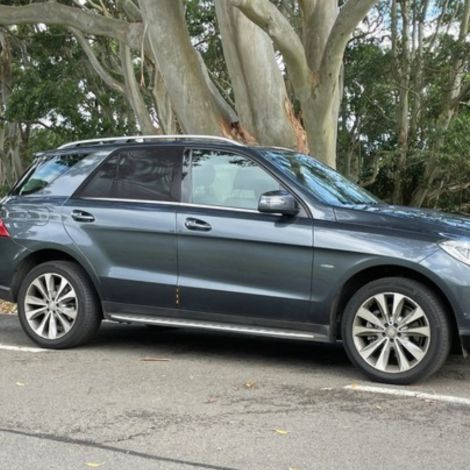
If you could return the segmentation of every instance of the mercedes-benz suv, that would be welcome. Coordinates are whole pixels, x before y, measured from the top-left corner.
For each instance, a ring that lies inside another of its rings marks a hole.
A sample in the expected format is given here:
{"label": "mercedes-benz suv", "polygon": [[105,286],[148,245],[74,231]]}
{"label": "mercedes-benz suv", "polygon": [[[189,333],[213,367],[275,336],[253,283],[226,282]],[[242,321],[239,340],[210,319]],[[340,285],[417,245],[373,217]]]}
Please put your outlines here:
{"label": "mercedes-benz suv", "polygon": [[342,342],[352,362],[373,380],[404,385],[425,378],[441,368],[452,346],[470,346],[470,219],[443,213],[387,205],[313,158],[287,149],[246,146],[223,138],[194,136],[164,136],[160,137],[128,137],[76,142],[39,154],[0,205],[0,298],[17,303],[20,322],[27,336],[44,348],[68,348],[84,344],[95,334],[102,320],[174,327],[199,328],[310,341]]}

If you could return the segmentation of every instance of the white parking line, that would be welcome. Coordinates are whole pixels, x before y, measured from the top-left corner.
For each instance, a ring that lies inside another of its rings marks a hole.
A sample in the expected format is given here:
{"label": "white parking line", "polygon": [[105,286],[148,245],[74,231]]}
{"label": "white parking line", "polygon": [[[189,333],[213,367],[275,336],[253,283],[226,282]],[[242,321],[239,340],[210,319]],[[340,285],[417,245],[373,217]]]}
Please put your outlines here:
{"label": "white parking line", "polygon": [[417,392],[407,390],[379,387],[355,385],[349,385],[344,388],[349,390],[389,395],[422,399],[423,400],[438,401],[456,404],[470,405],[470,399],[468,398],[459,397],[447,395],[441,395],[429,393]]}
{"label": "white parking line", "polygon": [[0,344],[0,350],[16,351],[23,352],[33,352],[31,353],[46,352],[51,350],[46,349],[30,347],[26,347],[9,345]]}

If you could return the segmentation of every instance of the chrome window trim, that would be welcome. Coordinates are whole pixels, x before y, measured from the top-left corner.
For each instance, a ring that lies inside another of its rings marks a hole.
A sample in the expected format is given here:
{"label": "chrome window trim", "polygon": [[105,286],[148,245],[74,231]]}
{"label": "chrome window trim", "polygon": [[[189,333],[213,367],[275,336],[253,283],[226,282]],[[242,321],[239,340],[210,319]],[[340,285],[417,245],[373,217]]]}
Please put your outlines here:
{"label": "chrome window trim", "polygon": [[136,199],[107,198],[92,197],[80,197],[75,200],[83,199],[81,200],[91,200],[113,202],[143,203],[147,204],[162,205],[172,205],[184,207],[186,206],[198,208],[231,211],[246,213],[258,214],[267,216],[271,216],[274,214],[267,214],[254,210],[248,209],[238,208],[227,206],[217,206],[197,204],[183,202],[165,201],[146,200]]}
{"label": "chrome window trim", "polygon": [[240,212],[246,213],[250,213],[266,215],[273,215],[271,214],[267,214],[260,212],[256,210],[239,208],[228,206],[223,206],[207,205],[203,204],[185,203],[181,203],[182,206],[187,206],[206,209],[211,209],[222,210]]}
{"label": "chrome window trim", "polygon": [[74,198],[74,200],[94,200],[98,201],[117,202],[140,203],[150,204],[163,205],[180,205],[180,202],[170,201],[159,201],[153,200],[135,199],[113,198],[91,197],[84,196],[80,197]]}

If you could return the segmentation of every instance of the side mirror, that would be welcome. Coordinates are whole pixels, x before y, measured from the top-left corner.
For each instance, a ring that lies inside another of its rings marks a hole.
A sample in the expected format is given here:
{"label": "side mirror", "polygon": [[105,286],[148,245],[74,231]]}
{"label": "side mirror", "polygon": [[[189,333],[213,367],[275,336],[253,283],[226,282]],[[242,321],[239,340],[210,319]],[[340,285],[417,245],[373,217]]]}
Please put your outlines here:
{"label": "side mirror", "polygon": [[300,212],[296,201],[292,195],[286,191],[282,190],[264,192],[260,197],[258,205],[258,211],[264,213],[274,213],[293,216]]}

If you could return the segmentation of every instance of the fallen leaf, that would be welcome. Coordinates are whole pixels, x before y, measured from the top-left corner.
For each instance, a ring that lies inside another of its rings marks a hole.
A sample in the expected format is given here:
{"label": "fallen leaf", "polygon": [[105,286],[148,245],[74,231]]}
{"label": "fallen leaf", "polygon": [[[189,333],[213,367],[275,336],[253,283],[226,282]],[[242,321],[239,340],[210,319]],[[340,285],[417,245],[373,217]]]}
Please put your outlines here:
{"label": "fallen leaf", "polygon": [[255,387],[256,383],[253,381],[249,381],[247,382],[246,382],[244,386],[246,387],[244,388],[250,389]]}
{"label": "fallen leaf", "polygon": [[289,433],[289,431],[282,430],[278,429],[274,429],[275,432],[280,435],[285,435]]}
{"label": "fallen leaf", "polygon": [[19,387],[23,387],[27,384],[20,382],[16,382],[16,385]]}
{"label": "fallen leaf", "polygon": [[99,463],[89,462],[85,464],[87,466],[92,468],[96,468],[100,467],[104,465],[104,462]]}
{"label": "fallen leaf", "polygon": [[382,407],[378,405],[375,405],[378,410],[382,410]]}
{"label": "fallen leaf", "polygon": [[351,384],[351,388],[354,389],[358,387],[358,383],[356,382],[355,382]]}
{"label": "fallen leaf", "polygon": [[144,357],[142,358],[140,358],[139,361],[146,362],[168,362],[172,360],[165,358],[164,358]]}

